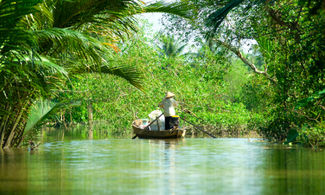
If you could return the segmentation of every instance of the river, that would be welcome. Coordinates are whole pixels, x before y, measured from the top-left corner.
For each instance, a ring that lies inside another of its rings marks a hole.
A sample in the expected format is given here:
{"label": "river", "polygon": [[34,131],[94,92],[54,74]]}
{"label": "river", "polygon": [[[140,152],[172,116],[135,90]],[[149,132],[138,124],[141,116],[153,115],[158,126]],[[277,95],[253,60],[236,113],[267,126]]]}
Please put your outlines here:
{"label": "river", "polygon": [[79,138],[75,139],[52,139],[48,142],[41,144],[38,149],[33,151],[19,150],[0,151],[0,194],[126,194],[196,194],[321,194],[325,194],[325,151],[315,151],[297,146],[290,146],[268,143],[260,139],[234,138],[188,138],[176,140],[153,140],[122,138],[113,138],[88,140]]}

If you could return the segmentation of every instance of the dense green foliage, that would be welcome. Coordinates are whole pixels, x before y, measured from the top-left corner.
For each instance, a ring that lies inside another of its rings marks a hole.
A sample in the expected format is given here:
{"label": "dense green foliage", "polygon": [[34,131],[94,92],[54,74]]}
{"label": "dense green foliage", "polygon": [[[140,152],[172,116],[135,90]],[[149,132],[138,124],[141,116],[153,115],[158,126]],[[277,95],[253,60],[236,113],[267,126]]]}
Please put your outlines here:
{"label": "dense green foliage", "polygon": [[[307,137],[307,140],[301,140],[304,142],[314,146],[314,142],[320,142],[317,144],[324,144],[325,138],[325,129],[323,128],[325,121],[325,110],[323,106],[325,102],[325,95],[320,92],[325,90],[325,57],[325,18],[323,9],[313,16],[311,13],[311,8],[316,5],[310,5],[306,2],[297,2],[293,1],[293,4],[287,5],[279,2],[271,7],[266,9],[270,15],[270,19],[260,21],[269,25],[258,26],[257,33],[263,32],[263,37],[257,39],[258,43],[262,42],[262,48],[266,39],[271,40],[268,44],[270,45],[268,50],[264,49],[265,54],[265,60],[269,66],[269,72],[276,76],[277,82],[273,88],[275,94],[273,101],[274,107],[271,112],[272,120],[263,131],[267,136],[282,140],[286,138],[290,130],[295,130],[299,133],[300,137]],[[317,94],[317,99],[311,99],[306,105],[301,103]],[[322,140],[322,143],[318,140]]]}
{"label": "dense green foliage", "polygon": [[[115,134],[131,134],[130,123],[134,118],[148,118],[148,114],[155,109],[167,91],[172,91],[180,103],[178,110],[179,115],[189,118],[195,123],[208,126],[213,133],[234,135],[258,129],[263,136],[269,139],[284,142],[298,142],[314,147],[325,145],[325,74],[325,4],[322,0],[314,1],[305,0],[273,1],[223,0],[219,1],[201,0],[185,0],[180,3],[170,4],[156,3],[145,7],[141,1],[131,0],[127,1],[53,0],[29,0],[25,1],[3,0],[0,4],[0,139],[0,146],[5,148],[20,145],[26,128],[30,129],[52,109],[39,106],[45,104],[37,101],[43,98],[50,105],[63,105],[56,114],[50,117],[49,124],[64,125],[87,122],[91,131],[93,122],[104,121]],[[175,16],[164,18],[165,29],[156,39],[146,37],[146,28],[136,35],[137,25],[133,15],[152,11],[171,13],[193,19],[188,21]],[[190,16],[183,4],[192,10]],[[37,113],[37,107],[43,111]],[[26,121],[30,113],[30,121]]]}
{"label": "dense green foliage", "polygon": [[[185,37],[194,40],[205,38],[216,47],[224,47],[245,63],[251,71],[264,76],[265,81],[253,79],[261,84],[252,88],[246,85],[243,89],[248,91],[239,101],[246,102],[250,100],[255,100],[254,109],[265,116],[269,121],[260,126],[261,133],[268,138],[280,141],[286,140],[290,142],[295,141],[301,142],[311,146],[324,145],[325,139],[324,121],[325,117],[324,101],[325,77],[324,73],[325,41],[325,22],[324,1],[291,0],[287,1],[256,1],[234,0],[232,1],[190,1],[194,7],[194,11],[198,17],[191,23],[187,23],[175,17],[164,19],[169,32],[178,33],[180,37]],[[247,41],[251,42],[254,55],[259,58],[259,63],[255,63],[238,49]],[[252,106],[246,104],[246,108],[250,109]],[[257,96],[251,96],[253,91]],[[260,96],[265,93],[268,96]],[[268,79],[270,83],[264,82]]]}
{"label": "dense green foliage", "polygon": [[62,91],[61,95],[54,101],[64,101],[68,99],[82,100],[83,106],[68,108],[63,111],[64,117],[57,116],[57,119],[66,119],[57,123],[84,122],[88,122],[87,102],[91,101],[94,109],[94,120],[98,123],[105,123],[108,129],[114,129],[117,135],[124,134],[131,135],[131,122],[136,118],[148,118],[148,114],[152,111],[158,108],[158,104],[163,98],[167,90],[176,94],[176,98],[180,104],[177,110],[177,114],[187,118],[198,125],[206,125],[213,133],[223,135],[234,135],[246,133],[255,128],[264,121],[258,113],[249,111],[242,102],[238,102],[238,98],[242,94],[242,90],[240,86],[250,85],[251,77],[255,76],[250,74],[240,61],[234,60],[224,55],[223,49],[217,52],[213,51],[207,46],[202,47],[200,57],[196,57],[183,56],[173,57],[166,55],[160,55],[160,49],[156,46],[149,43],[155,42],[150,38],[146,38],[143,33],[139,33],[134,38],[127,42],[124,42],[120,47],[123,52],[115,54],[114,63],[124,62],[139,67],[145,76],[144,81],[145,94],[129,85],[122,80],[115,77],[99,74],[87,74],[71,80],[68,89]]}

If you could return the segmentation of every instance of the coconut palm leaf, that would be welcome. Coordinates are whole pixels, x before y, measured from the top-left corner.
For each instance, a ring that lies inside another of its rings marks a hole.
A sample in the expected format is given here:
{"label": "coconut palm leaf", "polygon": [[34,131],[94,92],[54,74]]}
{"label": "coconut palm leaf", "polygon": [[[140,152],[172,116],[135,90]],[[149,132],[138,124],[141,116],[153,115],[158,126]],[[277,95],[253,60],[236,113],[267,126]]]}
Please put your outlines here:
{"label": "coconut palm leaf", "polygon": [[175,57],[181,55],[182,52],[187,45],[188,44],[181,44],[180,41],[174,40],[176,39],[172,36],[160,36],[160,42],[161,46],[157,46],[160,53],[162,55],[169,57]]}
{"label": "coconut palm leaf", "polygon": [[46,100],[40,99],[34,103],[29,114],[28,118],[27,123],[24,130],[24,134],[28,133],[28,132],[45,118],[49,115],[50,112],[60,105],[56,103],[48,100]]}
{"label": "coconut palm leaf", "polygon": [[35,60],[31,59],[29,56],[24,59],[24,60],[27,64],[28,62],[30,66],[34,66],[33,67],[28,69],[32,69],[32,72],[42,72],[42,73],[44,76],[49,75],[59,74],[65,77],[68,77],[68,73],[66,69],[56,63],[55,64],[55,60],[48,57],[42,56],[38,56],[37,58],[39,59]]}
{"label": "coconut palm leaf", "polygon": [[42,1],[40,0],[3,0],[1,1],[0,2],[0,29],[2,32],[8,30],[10,30],[17,26],[21,19],[28,14],[32,13],[36,11],[34,7],[36,5]]}
{"label": "coconut palm leaf", "polygon": [[[209,32],[207,34],[207,38],[211,38],[216,32],[218,28],[222,22],[226,17],[229,13],[229,12],[238,7],[245,2],[245,0],[228,0],[230,1],[225,0],[227,1],[222,1],[218,2],[221,7],[222,5],[222,8],[212,12],[206,19],[206,26],[210,28]],[[246,9],[250,9],[254,5],[256,5],[267,2],[266,1],[267,0],[258,0],[254,1],[246,1],[246,5]],[[271,1],[273,0],[269,1],[268,2],[273,2]]]}
{"label": "coconut palm leaf", "polygon": [[144,6],[141,1],[133,0],[118,0],[114,1],[108,0],[97,1],[91,0],[59,0],[55,2],[54,19],[54,23],[53,27],[65,28],[74,26],[75,27],[79,27],[83,24],[96,22],[103,21],[111,22],[124,17],[128,17],[136,14],[152,12],[159,12],[168,13],[176,15],[183,17],[189,17],[189,6],[183,3],[170,3],[158,2]]}
{"label": "coconut palm leaf", "polygon": [[[110,59],[109,58],[112,52],[111,48],[107,46],[98,40],[84,33],[79,32],[68,29],[61,29],[55,28],[50,30],[40,31],[36,32],[40,40],[49,42],[48,44],[57,49],[53,50],[59,54],[63,51],[73,51],[73,56],[66,56],[71,59],[65,59],[63,64],[70,73],[71,74],[90,73],[95,72],[106,73],[118,76],[126,80],[136,87],[142,90],[141,82],[142,74],[137,72],[135,67],[130,67],[126,65],[120,66],[110,66],[109,63]],[[52,56],[55,53],[50,52]],[[68,47],[65,45],[69,45]],[[78,59],[74,58],[77,57]]]}
{"label": "coconut palm leaf", "polygon": [[103,66],[102,67],[100,71],[102,73],[106,73],[117,76],[123,78],[136,87],[142,91],[144,91],[143,84],[142,86],[143,78],[143,73],[139,72],[135,67],[125,66],[117,66],[113,67]]}
{"label": "coconut palm leaf", "polygon": [[29,112],[27,123],[24,130],[24,135],[30,131],[32,129],[43,122],[46,119],[53,114],[54,114],[60,109],[66,106],[80,106],[81,102],[77,100],[73,101],[65,102],[55,102],[45,99],[41,98],[34,102],[31,109],[30,114]]}
{"label": "coconut palm leaf", "polygon": [[66,55],[74,56],[77,58],[83,58],[89,61],[96,63],[102,63],[103,59],[101,56],[105,53],[111,53],[111,49],[103,44],[102,42],[95,38],[85,33],[69,29],[55,28],[50,29],[35,31],[34,34],[36,38],[41,46],[39,52],[48,55],[53,56],[57,56],[62,55],[62,52],[67,52],[65,57],[69,57]]}
{"label": "coconut palm leaf", "polygon": [[211,13],[206,20],[206,25],[211,28],[210,32],[208,33],[208,37],[211,37],[215,33],[222,22],[226,17],[230,11],[241,4],[245,0],[230,0],[225,6]]}
{"label": "coconut palm leaf", "polygon": [[120,13],[129,8],[134,7],[138,7],[141,5],[135,0],[115,0],[117,1],[105,0],[72,0],[69,1],[65,0],[59,0],[55,2],[54,17],[54,23],[53,27],[65,28],[68,27],[80,27],[82,24],[89,23],[96,21],[96,16],[99,14],[106,14],[112,18],[119,17]]}
{"label": "coconut palm leaf", "polygon": [[106,64],[104,64],[100,66],[91,66],[87,67],[81,66],[77,66],[74,70],[70,71],[72,75],[73,74],[92,73],[105,73],[120,77],[124,79],[137,88],[142,91],[144,90],[142,83],[143,79],[143,73],[138,71],[137,67],[133,67],[128,65],[119,65],[113,66]]}
{"label": "coconut palm leaf", "polygon": [[37,10],[33,7],[42,1],[40,0],[4,0],[0,2],[0,58],[4,56],[8,52],[13,49],[20,50],[30,50],[30,45],[34,44],[31,34],[26,31],[25,27],[21,26],[20,22],[24,16],[35,12]]}
{"label": "coconut palm leaf", "polygon": [[39,3],[33,7],[35,11],[31,14],[25,15],[21,21],[20,22],[21,26],[23,26],[29,30],[38,30],[52,28],[54,19],[53,18],[53,13],[51,5],[51,0],[43,0],[42,3]]}
{"label": "coconut palm leaf", "polygon": [[[22,45],[26,45],[26,51],[34,55],[51,56],[57,59],[63,58],[62,53],[65,53],[65,59],[59,64],[64,65],[72,65],[69,62],[75,61],[81,58],[87,62],[86,67],[97,65],[97,67],[91,69],[94,71],[102,71],[131,79],[130,82],[134,84],[139,81],[138,74],[133,74],[134,68],[129,71],[125,71],[127,66],[117,67],[114,66],[112,70],[108,71],[108,61],[106,57],[111,50],[99,40],[83,32],[73,30],[73,28],[78,28],[91,22],[98,24],[106,20],[106,23],[102,23],[102,27],[110,27],[112,34],[120,36],[125,32],[134,31],[137,29],[134,25],[135,21],[132,15],[147,11],[154,12],[167,12],[179,15],[186,16],[185,8],[177,4],[170,4],[158,3],[152,4],[144,8],[139,1],[130,0],[128,1],[103,1],[81,0],[68,0],[46,1],[41,4],[36,4],[41,1],[34,1],[28,0],[34,3],[19,14],[17,14],[17,24],[12,28],[8,28],[18,31],[22,33],[11,33],[11,39],[4,38],[6,44],[7,52],[14,49],[10,46],[18,45],[19,49]],[[34,13],[33,17],[27,15],[24,20],[18,20],[25,15],[37,11],[43,10],[45,14]],[[29,24],[27,30],[16,29],[16,26]],[[10,7],[14,7],[9,3],[1,5]],[[16,52],[13,56],[17,58],[20,52]],[[129,72],[137,77],[125,75]],[[42,20],[48,26],[41,26]],[[49,10],[52,7],[52,18]],[[38,57],[30,59],[37,60],[41,59]],[[23,40],[17,45],[17,40]],[[24,4],[20,0],[17,4]],[[19,61],[26,58],[22,56]],[[51,28],[51,23],[53,23],[54,28]],[[82,63],[74,63],[79,65]],[[3,48],[2,52],[6,51]],[[51,65],[54,65],[54,60]],[[48,27],[44,29],[41,28]]]}
{"label": "coconut palm leaf", "polygon": [[154,13],[152,12],[159,13],[166,13],[176,15],[181,17],[184,18],[190,19],[191,17],[191,11],[192,7],[189,5],[185,3],[178,3],[180,2],[172,3],[166,3],[162,1],[154,3],[148,5],[143,8],[143,13]]}

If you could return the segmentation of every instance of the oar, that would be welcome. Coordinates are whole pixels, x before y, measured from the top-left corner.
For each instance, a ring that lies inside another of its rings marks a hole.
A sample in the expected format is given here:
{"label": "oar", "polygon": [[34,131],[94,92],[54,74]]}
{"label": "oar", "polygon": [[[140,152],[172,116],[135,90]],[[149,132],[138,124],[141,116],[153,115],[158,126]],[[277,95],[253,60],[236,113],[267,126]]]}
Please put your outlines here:
{"label": "oar", "polygon": [[[149,126],[150,126],[160,118],[164,113],[163,113],[156,118],[156,119],[149,123],[149,125],[145,127],[145,130],[148,130]],[[138,136],[136,134],[134,137],[131,138],[134,139]]]}
{"label": "oar", "polygon": [[213,138],[217,138],[215,136],[204,130],[198,127],[192,123],[188,121],[182,117],[181,118],[181,119],[190,124],[196,129],[201,131],[205,133],[211,137]]}

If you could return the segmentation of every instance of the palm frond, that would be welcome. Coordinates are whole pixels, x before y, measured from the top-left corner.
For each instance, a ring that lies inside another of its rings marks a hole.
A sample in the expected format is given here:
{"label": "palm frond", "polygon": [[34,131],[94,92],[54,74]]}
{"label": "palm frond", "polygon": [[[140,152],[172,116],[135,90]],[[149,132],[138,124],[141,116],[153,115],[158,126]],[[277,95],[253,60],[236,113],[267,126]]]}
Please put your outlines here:
{"label": "palm frond", "polygon": [[91,26],[86,25],[87,31],[90,31],[95,33],[96,34],[104,35],[107,40],[116,40],[117,36],[120,39],[124,39],[124,37],[129,37],[138,31],[138,24],[136,18],[131,15],[128,14],[130,13],[125,13],[125,15],[122,11],[121,13],[117,13],[113,15],[109,14],[105,14],[97,15],[95,16]]}
{"label": "palm frond", "polygon": [[109,53],[112,51],[99,40],[84,33],[68,29],[56,28],[51,29],[36,31],[34,33],[39,42],[42,47],[40,53],[44,53],[48,55],[61,55],[62,52],[66,52],[67,57],[75,56],[75,58],[82,58],[89,62],[100,64],[106,60],[102,57],[105,53]]}
{"label": "palm frond", "polygon": [[[63,77],[68,77],[68,73],[66,69],[63,67],[57,64],[54,59],[52,59],[49,57],[41,56],[36,57],[39,59],[35,60],[33,60],[29,58],[26,58],[25,61],[30,64],[34,64],[33,72],[37,71],[37,69],[43,69],[38,71],[44,71],[44,74],[49,75],[59,74],[65,76]],[[46,74],[45,72],[46,70]],[[36,68],[37,67],[39,68]]]}
{"label": "palm frond", "polygon": [[[229,0],[226,5],[225,5],[221,8],[217,10],[212,12],[206,19],[205,22],[206,22],[206,26],[210,28],[209,32],[207,33],[207,37],[208,39],[212,37],[216,32],[218,28],[223,21],[229,13],[229,12],[238,7],[245,2],[245,0]],[[253,7],[255,5],[259,5],[259,4],[267,2],[271,3],[275,0],[268,1],[264,0],[256,0],[254,1],[246,1],[245,5],[246,6],[245,9],[246,11]],[[222,4],[225,2],[221,1],[220,3]]]}
{"label": "palm frond", "polygon": [[161,1],[159,2],[153,3],[148,5],[143,8],[143,13],[154,13],[152,12],[159,13],[166,13],[176,15],[181,17],[184,18],[190,19],[191,15],[191,6],[185,3],[175,2],[177,3],[166,3]]}
{"label": "palm frond", "polygon": [[35,6],[34,5],[35,12],[34,12],[31,14],[25,15],[25,16],[21,22],[21,25],[30,30],[34,30],[47,29],[52,27],[54,22],[52,8],[52,1],[47,0],[43,0],[42,3],[40,3]]}
{"label": "palm frond", "polygon": [[51,111],[55,109],[58,105],[58,104],[49,100],[47,100],[39,99],[38,101],[34,102],[34,103],[28,117],[27,123],[24,130],[24,134],[28,133],[30,130],[47,117]]}
{"label": "palm frond", "polygon": [[53,114],[54,114],[60,109],[67,106],[80,106],[80,104],[81,104],[79,100],[75,100],[59,102],[55,102],[45,99],[39,98],[41,99],[36,100],[32,106],[32,108],[28,116],[28,118],[27,123],[25,127],[24,134],[28,133],[28,132],[36,126],[42,123],[46,119]]}
{"label": "palm frond", "polygon": [[[67,68],[72,74],[77,73],[86,73],[97,72],[106,73],[118,76],[125,79],[133,85],[141,90],[142,90],[141,79],[141,73],[137,72],[136,68],[125,66],[108,66],[109,59],[108,54],[111,54],[112,52],[111,48],[106,46],[100,41],[84,33],[68,29],[52,28],[54,29],[45,30],[36,32],[37,36],[41,42],[45,42],[53,48],[55,48],[52,53],[55,52],[62,53],[62,49],[69,53],[73,53],[73,56],[67,56],[68,58],[64,59]],[[75,57],[79,57],[76,60]]]}
{"label": "palm frond", "polygon": [[11,29],[17,26],[17,23],[25,16],[36,11],[35,6],[36,5],[42,1],[43,0],[2,0],[4,1],[0,1],[0,29],[4,30],[3,28]]}
{"label": "palm frond", "polygon": [[137,69],[137,68],[125,65],[123,66],[117,66],[113,67],[103,66],[102,67],[100,71],[102,73],[106,73],[120,77],[126,80],[130,83],[137,88],[142,91],[144,90],[143,85],[143,77],[144,79],[143,73],[139,72]]}
{"label": "palm frond", "polygon": [[230,11],[245,1],[243,0],[231,0],[230,2],[223,7],[211,13],[206,20],[206,25],[211,28],[210,32],[208,34],[208,38],[213,36],[214,32],[215,33],[222,22],[226,17]]}
{"label": "palm frond", "polygon": [[20,22],[24,16],[36,12],[35,6],[42,1],[40,0],[6,0],[4,1],[0,1],[0,53],[3,55],[13,49],[22,50],[26,50],[30,49],[30,45],[34,45],[31,35],[25,27],[21,26]]}
{"label": "palm frond", "polygon": [[72,72],[71,70],[71,74],[94,73],[104,73],[117,76],[124,79],[137,88],[142,91],[144,90],[143,85],[143,80],[144,76],[142,72],[138,71],[136,67],[134,67],[126,65],[122,65],[110,66],[106,64],[104,64],[100,66],[92,66],[86,67],[80,66],[76,67]]}
{"label": "palm frond", "polygon": [[95,16],[99,14],[110,14],[114,17],[114,13],[118,14],[124,10],[128,9],[130,7],[138,7],[141,5],[135,0],[119,0],[111,1],[103,0],[105,1],[83,0],[69,0],[71,1],[63,0],[58,0],[56,3],[54,13],[54,27],[67,28],[65,27],[80,26],[86,23],[92,22],[97,19]]}
{"label": "palm frond", "polygon": [[162,35],[159,37],[159,41],[161,45],[161,46],[158,45],[157,47],[159,51],[159,53],[168,57],[175,57],[181,54],[184,49],[187,45],[188,44],[181,44],[182,41],[177,40],[173,37],[175,36],[166,36]]}

